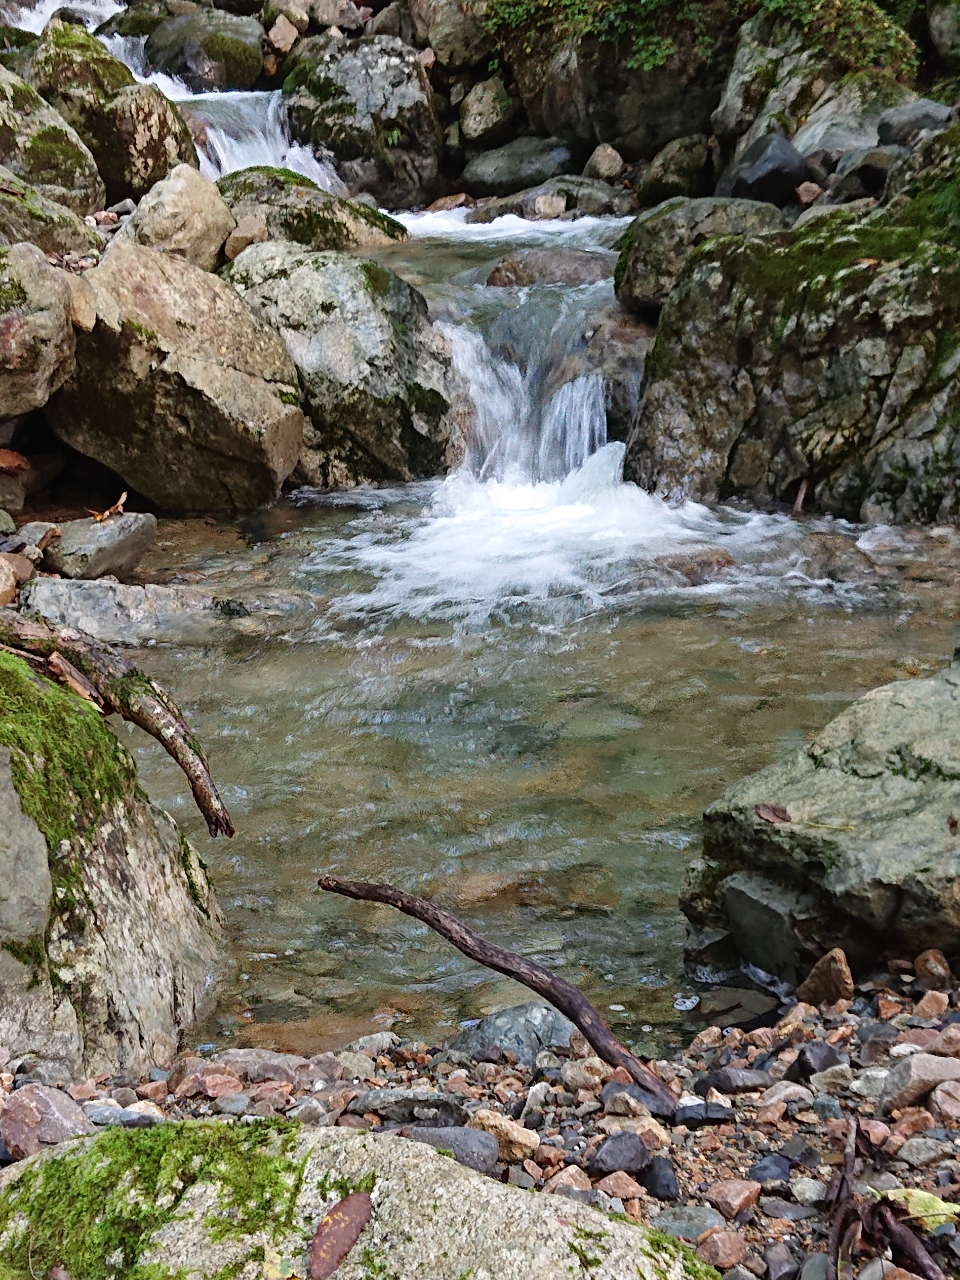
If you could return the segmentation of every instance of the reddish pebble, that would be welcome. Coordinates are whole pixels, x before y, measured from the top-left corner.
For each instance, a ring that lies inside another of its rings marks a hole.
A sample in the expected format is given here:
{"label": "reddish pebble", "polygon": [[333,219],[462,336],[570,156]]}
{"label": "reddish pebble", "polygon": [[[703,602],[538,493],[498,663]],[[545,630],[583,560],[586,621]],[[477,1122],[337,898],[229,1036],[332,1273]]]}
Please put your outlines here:
{"label": "reddish pebble", "polygon": [[706,1264],[725,1270],[732,1268],[741,1262],[746,1253],[746,1244],[737,1233],[730,1231],[716,1231],[700,1244],[696,1251],[697,1257]]}
{"label": "reddish pebble", "polygon": [[704,1198],[715,1206],[728,1220],[735,1218],[739,1213],[757,1203],[762,1185],[758,1182],[736,1179],[715,1183],[709,1187]]}

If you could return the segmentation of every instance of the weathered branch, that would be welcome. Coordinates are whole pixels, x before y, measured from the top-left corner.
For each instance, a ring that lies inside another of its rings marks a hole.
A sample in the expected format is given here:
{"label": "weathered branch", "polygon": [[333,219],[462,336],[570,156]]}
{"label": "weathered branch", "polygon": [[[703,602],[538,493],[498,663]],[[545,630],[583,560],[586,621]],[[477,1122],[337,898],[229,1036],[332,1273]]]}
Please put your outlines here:
{"label": "weathered branch", "polygon": [[380,902],[422,921],[470,958],[523,984],[544,998],[577,1026],[601,1059],[613,1066],[625,1068],[635,1082],[649,1097],[645,1100],[651,1112],[663,1116],[673,1116],[677,1100],[661,1081],[617,1040],[597,1011],[578,988],[529,960],[488,942],[451,914],[436,907],[427,900],[410,895],[389,885],[347,881],[333,876],[324,876],[318,881],[321,889],[359,900]]}
{"label": "weathered branch", "polygon": [[234,835],[235,827],[212,779],[205,755],[184,717],[168,694],[142,671],[116,653],[71,629],[55,628],[42,621],[27,618],[12,609],[0,608],[0,641],[4,647],[23,656],[46,675],[86,697],[107,713],[116,713],[155,737],[186,774],[197,804],[206,821],[211,835]]}

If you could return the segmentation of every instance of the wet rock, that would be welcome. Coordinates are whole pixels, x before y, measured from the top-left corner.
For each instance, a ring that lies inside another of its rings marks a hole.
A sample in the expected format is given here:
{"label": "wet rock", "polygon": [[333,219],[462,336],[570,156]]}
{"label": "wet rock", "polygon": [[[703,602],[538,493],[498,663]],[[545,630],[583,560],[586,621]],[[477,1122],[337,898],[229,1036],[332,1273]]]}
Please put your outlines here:
{"label": "wet rock", "polygon": [[416,1125],[402,1131],[413,1141],[425,1143],[441,1151],[449,1151],[459,1163],[482,1174],[492,1174],[500,1157],[500,1149],[497,1137],[492,1133],[484,1130],[457,1126],[435,1127]]}
{"label": "wet rock", "polygon": [[[287,170],[264,167],[254,167],[233,172],[219,179],[218,188],[239,226],[245,218],[255,218],[272,238],[292,241],[312,250],[340,250],[383,246],[407,239],[407,232],[400,223],[365,205],[323,192],[309,179]],[[266,239],[268,235],[252,234],[247,244]],[[245,247],[245,243],[226,256],[232,261]]]}
{"label": "wet rock", "polygon": [[491,33],[484,24],[487,2],[483,0],[471,5],[463,0],[412,0],[409,6],[418,41],[432,49],[442,67],[453,69],[471,66],[484,62],[493,51],[494,43]]}
{"label": "wet rock", "polygon": [[506,134],[511,120],[519,108],[519,102],[507,92],[500,76],[476,83],[465,96],[460,108],[460,127],[467,142],[482,146],[492,146]]}
{"label": "wet rock", "polygon": [[360,1095],[350,1103],[348,1109],[351,1113],[360,1115],[371,1112],[401,1123],[411,1123],[417,1121],[429,1122],[436,1126],[463,1125],[467,1117],[463,1106],[452,1096],[421,1089],[397,1089],[375,1088]]}
{"label": "wet rock", "polygon": [[61,526],[62,536],[51,542],[44,553],[44,568],[69,579],[93,579],[109,574],[123,579],[134,570],[155,540],[157,528],[156,517],[149,513],[128,513],[102,522],[86,519],[66,522]]}
{"label": "wet rock", "polygon": [[618,299],[625,307],[642,315],[658,312],[672,289],[675,279],[693,250],[706,240],[716,236],[738,236],[759,235],[782,230],[782,217],[771,205],[753,201],[712,197],[696,200],[675,199],[637,217],[623,238],[615,279]]}
{"label": "wet rock", "polygon": [[796,189],[806,178],[805,158],[780,133],[772,133],[754,141],[741,155],[735,167],[718,186],[718,194],[743,199],[765,201],[782,208],[796,200]]}
{"label": "wet rock", "polygon": [[206,9],[167,19],[152,30],[145,45],[146,58],[152,67],[182,79],[195,92],[230,89],[249,90],[261,74],[263,60],[261,47],[264,33],[257,19],[227,13],[220,9]]}
{"label": "wet rock", "polygon": [[8,169],[0,165],[0,246],[28,242],[40,248],[45,253],[74,253],[87,254],[98,253],[103,243],[101,238],[93,229],[86,226],[76,214],[65,206],[41,196],[37,190],[19,179]]}
{"label": "wet rock", "polygon": [[592,283],[612,277],[616,262],[616,254],[582,250],[520,249],[504,257],[495,265],[487,279],[487,285],[498,287],[525,287],[537,284],[577,284]]}
{"label": "wet rock", "polygon": [[14,1159],[20,1160],[36,1154],[46,1147],[54,1146],[80,1135],[92,1132],[92,1125],[78,1105],[64,1092],[39,1084],[30,1084],[22,1087],[9,1097],[0,1111],[0,1138]]}
{"label": "wet rock", "polygon": [[635,207],[632,193],[597,180],[579,176],[570,175],[553,178],[535,187],[479,205],[467,214],[466,221],[471,224],[489,223],[506,214],[512,214],[530,220],[543,220],[570,217],[615,215],[623,216],[632,212]]}
{"label": "wet rock", "polygon": [[651,1217],[650,1224],[654,1229],[667,1235],[687,1241],[695,1241],[706,1231],[712,1228],[725,1228],[726,1222],[722,1215],[715,1210],[705,1206],[690,1205],[662,1210]]}
{"label": "wet rock", "polygon": [[951,109],[944,104],[925,98],[918,98],[911,102],[907,102],[883,112],[878,120],[878,139],[881,145],[909,145],[922,130],[938,131],[947,127],[951,118]]}
{"label": "wet rock", "polygon": [[460,180],[462,188],[474,196],[508,196],[542,184],[551,178],[576,172],[573,155],[568,146],[556,138],[522,137],[497,149],[485,152],[475,157],[466,167]]}
{"label": "wet rock", "polygon": [[196,587],[134,586],[102,581],[75,581],[40,578],[31,581],[25,589],[22,605],[55,625],[72,627],[107,643],[139,644],[160,639],[182,643],[208,642],[222,625],[223,617],[216,609],[209,593]]}
{"label": "wet rock", "polygon": [[106,192],[92,155],[74,129],[29,85],[0,64],[0,163],[20,180],[31,184],[43,198],[65,206],[81,217],[103,207]]}
{"label": "wet rock", "polygon": [[624,169],[624,160],[618,151],[607,143],[601,143],[592,152],[583,170],[583,176],[609,183],[614,183]]}
{"label": "wet rock", "polygon": [[484,1060],[482,1056],[495,1050],[512,1052],[523,1066],[532,1067],[538,1052],[554,1047],[567,1048],[575,1028],[571,1022],[551,1006],[537,1001],[531,1001],[485,1017],[474,1026],[463,1031],[449,1043],[448,1048],[467,1055],[476,1060]]}
{"label": "wet rock", "polygon": [[429,77],[415,50],[393,37],[377,36],[359,41],[318,37],[303,40],[288,58],[284,92],[293,133],[299,141],[326,146],[338,157],[341,175],[352,189],[372,193],[381,205],[396,209],[429,202],[439,191],[439,129]]}
{"label": "wet rock", "polygon": [[707,136],[701,134],[694,134],[673,140],[656,155],[644,169],[636,185],[637,204],[642,208],[651,208],[669,199],[680,197],[698,198],[706,196],[712,188],[708,166],[709,153]]}
{"label": "wet rock", "polygon": [[118,235],[118,239],[128,239],[153,250],[173,255],[206,271],[212,271],[217,265],[224,242],[235,226],[235,219],[215,184],[187,165],[181,164],[155,185],[141,201],[137,210]]}
{"label": "wet rock", "polygon": [[[62,273],[49,265],[40,249],[30,244],[19,244],[0,251],[0,419],[26,413],[43,406],[72,373],[74,366],[75,337],[71,321],[70,291]],[[23,501],[24,482],[14,475],[15,488],[21,493],[19,507]],[[4,496],[8,506],[15,505],[16,493],[10,491]]]}
{"label": "wet rock", "polygon": [[114,243],[99,267],[86,275],[98,294],[98,323],[92,333],[79,335],[77,369],[47,412],[58,435],[81,452],[111,467],[145,496],[168,509],[207,510],[253,507],[273,499],[297,462],[303,430],[295,369],[280,338],[220,278],[136,244]]}
{"label": "wet rock", "polygon": [[460,461],[464,446],[463,418],[467,405],[446,338],[429,324],[424,298],[392,272],[376,264],[333,253],[313,253],[285,242],[251,245],[231,266],[225,276],[248,304],[281,333],[300,373],[310,417],[297,474],[308,483],[334,487],[387,479],[408,480],[438,474]]}
{"label": "wet rock", "polygon": [[[470,1116],[468,1123],[469,1127],[482,1130],[492,1134],[498,1142],[500,1159],[506,1163],[514,1163],[530,1157],[538,1148],[540,1144],[539,1135],[506,1116],[485,1108],[481,1108]],[[589,1179],[585,1188],[589,1190]]]}
{"label": "wet rock", "polygon": [[[834,1004],[841,1000],[851,1001],[854,996],[854,984],[846,957],[842,949],[834,948],[819,960],[796,992],[797,999],[815,1006],[823,1004]],[[815,1069],[820,1070],[826,1069],[821,1065]]]}
{"label": "wet rock", "polygon": [[651,1161],[649,1149],[639,1135],[625,1131],[619,1131],[606,1138],[595,1151],[587,1167],[591,1178],[599,1178],[614,1172],[622,1171],[632,1175],[639,1175],[649,1168]]}

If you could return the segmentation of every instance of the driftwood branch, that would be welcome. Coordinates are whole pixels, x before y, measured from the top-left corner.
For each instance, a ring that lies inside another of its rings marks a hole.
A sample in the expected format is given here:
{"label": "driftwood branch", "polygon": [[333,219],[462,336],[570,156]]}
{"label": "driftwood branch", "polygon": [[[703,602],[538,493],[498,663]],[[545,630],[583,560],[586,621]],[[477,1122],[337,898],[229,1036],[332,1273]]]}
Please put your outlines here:
{"label": "driftwood branch", "polygon": [[236,829],[211,777],[209,766],[202,749],[180,711],[169,695],[143,672],[120,655],[73,630],[55,628],[42,621],[27,618],[12,609],[0,608],[0,647],[26,659],[37,670],[89,700],[107,714],[116,713],[155,737],[186,774],[197,804],[206,821],[211,835],[233,835]]}
{"label": "driftwood branch", "polygon": [[380,902],[422,921],[470,958],[525,985],[549,1002],[576,1025],[602,1060],[615,1067],[623,1067],[647,1096],[644,1101],[652,1113],[672,1117],[676,1108],[676,1098],[657,1077],[620,1043],[606,1025],[600,1015],[579,989],[529,960],[488,942],[451,914],[436,907],[427,900],[410,895],[389,885],[347,881],[333,876],[324,876],[318,881],[321,889],[358,900]]}

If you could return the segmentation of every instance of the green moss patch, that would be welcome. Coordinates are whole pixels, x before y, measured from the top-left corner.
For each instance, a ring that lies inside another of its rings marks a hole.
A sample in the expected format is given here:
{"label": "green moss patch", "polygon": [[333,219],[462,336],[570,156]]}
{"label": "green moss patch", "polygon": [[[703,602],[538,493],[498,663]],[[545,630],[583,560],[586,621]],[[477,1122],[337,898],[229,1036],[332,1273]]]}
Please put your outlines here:
{"label": "green moss patch", "polygon": [[319,191],[317,184],[307,177],[283,167],[255,166],[225,175],[218,180],[217,185],[226,202],[237,202],[247,199],[261,199],[272,193],[276,195],[296,186]]}

